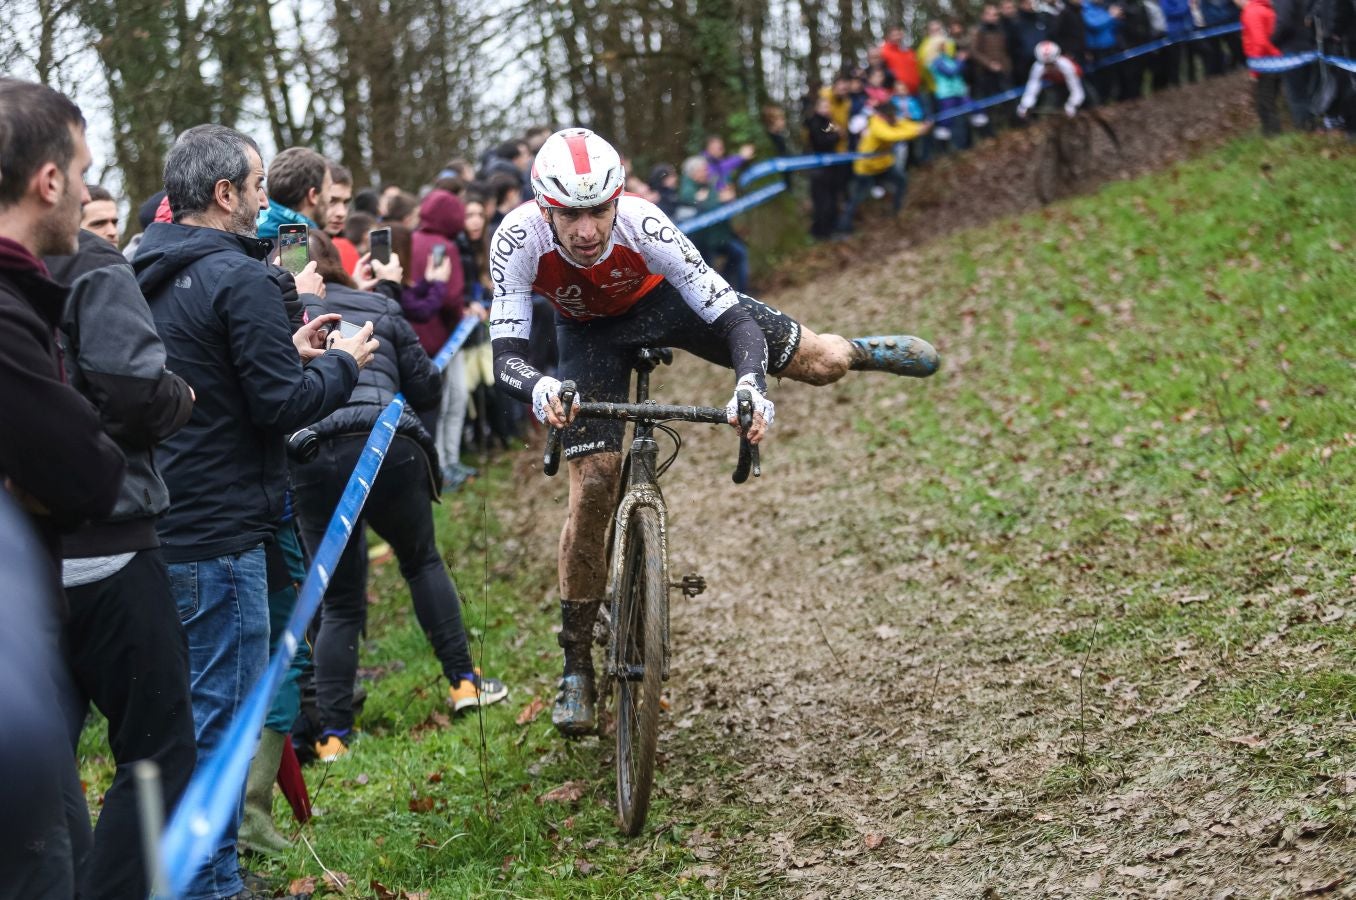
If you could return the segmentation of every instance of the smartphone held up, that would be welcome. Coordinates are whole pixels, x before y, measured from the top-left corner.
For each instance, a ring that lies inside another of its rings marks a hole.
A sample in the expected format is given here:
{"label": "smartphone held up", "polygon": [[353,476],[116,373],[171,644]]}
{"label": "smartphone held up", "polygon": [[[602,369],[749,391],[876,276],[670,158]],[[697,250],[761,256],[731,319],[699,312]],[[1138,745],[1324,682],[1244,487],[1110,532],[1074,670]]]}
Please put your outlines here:
{"label": "smartphone held up", "polygon": [[369,232],[369,252],[371,259],[384,265],[389,264],[391,260],[392,244],[391,229],[387,227],[373,230]]}
{"label": "smartphone held up", "polygon": [[309,248],[309,230],[307,225],[284,224],[279,227],[279,255],[281,266],[294,275],[299,274],[304,270],[310,261]]}

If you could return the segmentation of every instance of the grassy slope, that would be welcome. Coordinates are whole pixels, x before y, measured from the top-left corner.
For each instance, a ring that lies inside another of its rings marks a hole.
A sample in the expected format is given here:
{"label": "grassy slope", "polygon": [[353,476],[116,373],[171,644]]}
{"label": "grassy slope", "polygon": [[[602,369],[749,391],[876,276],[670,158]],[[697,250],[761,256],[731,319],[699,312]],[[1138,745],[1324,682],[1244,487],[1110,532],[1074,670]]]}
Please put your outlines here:
{"label": "grassy slope", "polygon": [[[1004,602],[1077,625],[1033,632],[1032,641],[1098,673],[1097,696],[1118,676],[1138,684],[1136,696],[1094,714],[1118,719],[1120,743],[1096,740],[1084,756],[1027,776],[1029,796],[1053,798],[1099,789],[1148,752],[1183,752],[1238,736],[1259,745],[1232,744],[1241,789],[1285,801],[1291,818],[1353,828],[1350,802],[1338,788],[1356,750],[1351,593],[1355,542],[1349,497],[1354,473],[1351,286],[1356,283],[1356,170],[1351,155],[1326,159],[1315,144],[1244,142],[1150,179],[1113,185],[1094,197],[946,240],[923,251],[930,278],[921,333],[940,335],[949,367],[907,418],[859,420],[860,435],[884,450],[906,439],[917,470],[907,504],[928,510],[909,543],[863,541],[881,571],[931,553],[1004,585]],[[690,809],[666,790],[651,818],[665,827],[641,841],[622,843],[610,825],[611,779],[595,743],[564,745],[551,734],[548,714],[520,727],[512,719],[532,695],[549,701],[556,663],[549,602],[553,546],[529,532],[506,534],[519,481],[502,462],[471,491],[438,510],[450,561],[484,646],[484,668],[515,687],[509,706],[486,711],[484,755],[475,718],[441,724],[443,690],[393,564],[379,572],[364,665],[379,670],[362,724],[369,737],[320,784],[320,769],[307,770],[321,815],[303,831],[326,867],[355,876],[354,896],[371,896],[370,881],[435,897],[702,895],[702,859],[683,843],[691,821],[764,829],[739,803]],[[106,750],[86,735],[86,772],[93,794],[107,781]],[[587,784],[578,804],[537,803],[538,795],[573,778]],[[273,874],[321,874],[312,853],[300,846]],[[908,829],[930,827],[926,803]],[[717,759],[683,761],[689,776]],[[745,882],[736,870],[724,884],[728,891]],[[894,511],[869,512],[888,525]]]}
{"label": "grassy slope", "polygon": [[[812,296],[890,297],[907,288],[911,327],[939,339],[946,367],[913,403],[882,403],[873,386],[843,385],[839,399],[866,404],[857,432],[893,462],[868,464],[886,502],[863,508],[861,492],[846,488],[813,532],[878,573],[902,573],[902,594],[937,598],[946,625],[980,640],[936,660],[969,681],[949,701],[982,721],[958,727],[956,759],[929,767],[926,752],[898,774],[912,795],[893,812],[901,838],[940,853],[904,856],[921,883],[957,885],[982,867],[963,850],[983,850],[997,871],[1032,873],[1032,860],[996,861],[1020,847],[1077,846],[1085,867],[1132,862],[1133,845],[1154,833],[1144,803],[1215,809],[1223,824],[1190,820],[1191,847],[1179,868],[1205,877],[1283,864],[1319,872],[1356,848],[1356,714],[1353,485],[1353,286],[1356,280],[1356,162],[1349,149],[1298,137],[1270,143],[1249,140],[1147,179],[1111,185],[1093,196],[927,246],[903,269],[807,289]],[[1271,832],[1301,823],[1318,837],[1314,855],[1262,861],[1259,846],[1293,850],[1293,835]],[[803,436],[774,450],[787,467],[818,452]],[[856,767],[866,781],[896,775],[871,754]],[[958,814],[964,802],[1007,806],[1012,817]],[[900,622],[900,601],[880,601],[873,621]],[[861,314],[844,307],[830,327],[862,327]],[[1104,812],[1136,806],[1135,829]],[[803,313],[802,297],[786,297],[784,307]],[[1081,847],[1110,837],[1111,850]]]}

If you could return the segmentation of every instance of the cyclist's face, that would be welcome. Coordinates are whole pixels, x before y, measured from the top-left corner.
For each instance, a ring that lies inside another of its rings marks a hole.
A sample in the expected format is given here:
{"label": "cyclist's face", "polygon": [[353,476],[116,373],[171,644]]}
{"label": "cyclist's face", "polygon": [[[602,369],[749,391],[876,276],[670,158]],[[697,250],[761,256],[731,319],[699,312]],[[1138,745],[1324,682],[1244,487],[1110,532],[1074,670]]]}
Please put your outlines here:
{"label": "cyclist's face", "polygon": [[615,201],[585,209],[545,209],[543,213],[554,225],[558,239],[564,250],[575,263],[588,267],[598,262],[609,242],[615,221],[616,205]]}

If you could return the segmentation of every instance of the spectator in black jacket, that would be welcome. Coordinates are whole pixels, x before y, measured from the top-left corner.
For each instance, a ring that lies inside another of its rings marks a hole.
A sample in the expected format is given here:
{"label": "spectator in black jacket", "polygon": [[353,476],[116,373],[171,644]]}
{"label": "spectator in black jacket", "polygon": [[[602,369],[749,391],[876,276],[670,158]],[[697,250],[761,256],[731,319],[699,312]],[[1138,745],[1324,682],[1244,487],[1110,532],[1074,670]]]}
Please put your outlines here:
{"label": "spectator in black jacket", "polygon": [[63,537],[63,582],[70,612],[63,628],[71,675],[78,693],[69,722],[73,751],[77,745],[91,700],[107,720],[109,742],[117,768],[101,808],[93,850],[77,880],[81,898],[144,897],[149,891],[140,849],[139,816],[131,764],[148,758],[159,766],[164,815],[176,805],[194,769],[196,752],[190,696],[187,646],[161,553],[154,520],[169,507],[169,494],[152,461],[153,446],[183,425],[193,410],[189,385],[165,368],[165,351],[129,264],[114,245],[88,231],[81,231],[77,254],[44,259],[55,278],[72,286],[60,333],[69,382],[96,406],[105,427],[126,455],[127,471],[112,514]]}
{"label": "spectator in black jacket", "polygon": [[[6,738],[0,745],[34,739],[36,747],[50,749],[48,736],[63,725],[60,705],[47,705],[46,714],[29,702],[70,701],[70,685],[63,672],[49,664],[58,654],[54,604],[65,607],[59,588],[60,531],[109,513],[117,498],[124,472],[123,454],[103,430],[94,408],[65,382],[55,337],[68,290],[50,279],[42,255],[74,252],[85,191],[83,177],[91,162],[82,113],[68,98],[44,86],[0,77],[0,327],[7,339],[0,361],[0,483],[25,508],[42,541],[43,551],[30,559],[22,582],[4,581],[0,594],[22,601],[19,618],[2,617],[7,638],[11,627],[38,644],[30,648],[34,665],[14,676],[25,680],[5,695],[21,700],[17,716],[0,719]],[[5,806],[4,841],[0,841],[0,892],[9,897],[65,899],[74,896],[77,867],[89,848],[89,822],[73,754],[59,750],[51,760],[18,758],[19,767],[3,769],[5,782],[14,785],[31,780],[35,794],[58,807]],[[11,515],[6,540],[16,539]],[[13,747],[1,747],[7,760],[14,756]]]}
{"label": "spectator in black jacket", "polygon": [[[75,761],[70,752],[61,711],[71,690],[58,642],[56,587],[43,549],[24,512],[6,491],[0,491],[0,614],[0,718],[6,735],[15,739],[0,740],[0,809],[7,811],[0,819],[0,894],[7,898],[67,900],[75,895],[71,815],[83,817],[82,839],[87,838],[88,820]],[[69,800],[80,801],[68,810]]]}
{"label": "spectator in black jacket", "polygon": [[[812,207],[811,237],[817,240],[826,240],[832,236],[839,213],[839,201],[841,179],[835,167],[822,167],[810,171],[810,188]],[[811,154],[828,154],[836,151],[841,134],[831,115],[831,102],[826,96],[816,98],[812,112],[805,120],[806,136],[806,146]]]}
{"label": "spectator in black jacket", "polygon": [[1049,39],[1058,44],[1064,56],[1078,64],[1086,73],[1091,60],[1088,50],[1082,0],[1067,0],[1055,18],[1051,27]]}
{"label": "spectator in black jacket", "polygon": [[[164,178],[174,223],[153,223],[133,263],[173,370],[195,388],[197,400],[188,423],[157,448],[156,461],[170,491],[171,506],[158,526],[173,592],[188,638],[195,727],[200,761],[218,751],[225,730],[266,665],[269,641],[268,594],[264,542],[271,540],[283,515],[286,435],[329,414],[347,399],[376,347],[369,328],[324,350],[322,328],[335,318],[320,316],[292,334],[277,273],[263,263],[271,245],[254,237],[258,212],[268,207],[263,190],[263,165],[255,142],[230,128],[205,124],[182,133],[167,156]],[[205,860],[187,893],[189,900],[249,897],[241,881],[236,856],[238,809],[210,860]],[[300,293],[322,293],[318,276],[302,274],[296,278]]]}
{"label": "spectator in black jacket", "polygon": [[78,108],[62,95],[38,85],[0,77],[0,328],[7,337],[6,353],[0,355],[0,432],[0,479],[28,511],[49,554],[55,581],[60,559],[59,532],[108,513],[117,498],[124,467],[123,454],[103,430],[94,408],[64,382],[55,336],[69,291],[51,279],[41,256],[75,252],[85,188],[83,175],[91,160],[84,136],[84,120]]}
{"label": "spectator in black jacket", "polygon": [[353,323],[370,323],[382,345],[345,405],[312,427],[322,440],[316,459],[293,467],[299,517],[307,545],[317,547],[376,421],[398,392],[409,401],[398,421],[394,438],[326,592],[320,628],[314,646],[315,683],[322,730],[315,752],[327,763],[344,754],[354,725],[353,696],[360,640],[366,619],[367,552],[362,536],[365,523],[391,545],[409,589],[417,617],[449,681],[449,695],[456,711],[503,700],[508,690],[494,678],[482,678],[473,665],[457,592],[436,545],[431,505],[441,492],[437,446],[416,412],[436,408],[442,399],[442,381],[398,303],[382,295],[359,291],[342,268],[337,252],[325,234],[312,232],[311,253],[327,283],[326,308]]}
{"label": "spectator in black jacket", "polygon": [[[1306,0],[1273,0],[1276,22],[1271,41],[1283,55],[1298,54],[1313,51],[1317,46]],[[1317,123],[1314,109],[1318,83],[1318,64],[1315,62],[1283,72],[1283,86],[1294,126],[1300,131],[1311,130]]]}

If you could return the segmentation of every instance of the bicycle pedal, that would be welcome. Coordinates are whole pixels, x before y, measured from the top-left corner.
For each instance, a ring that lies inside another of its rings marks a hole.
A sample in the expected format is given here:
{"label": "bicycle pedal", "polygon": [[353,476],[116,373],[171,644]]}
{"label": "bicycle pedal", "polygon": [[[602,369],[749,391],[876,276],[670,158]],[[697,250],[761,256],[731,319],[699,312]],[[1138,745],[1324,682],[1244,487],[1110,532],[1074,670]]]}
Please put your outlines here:
{"label": "bicycle pedal", "polygon": [[684,575],[681,581],[673,583],[671,586],[680,589],[684,595],[690,598],[697,596],[704,592],[707,586],[706,580],[701,576],[694,574]]}

